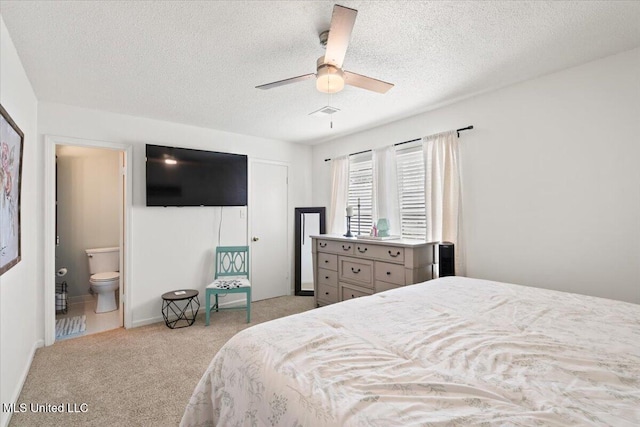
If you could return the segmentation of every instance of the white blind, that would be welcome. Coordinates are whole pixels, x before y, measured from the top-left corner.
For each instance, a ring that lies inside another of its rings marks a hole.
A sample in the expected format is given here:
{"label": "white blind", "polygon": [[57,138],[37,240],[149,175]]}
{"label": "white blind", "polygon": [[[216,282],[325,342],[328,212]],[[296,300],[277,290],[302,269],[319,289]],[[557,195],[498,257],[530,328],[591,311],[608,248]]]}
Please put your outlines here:
{"label": "white blind", "polygon": [[397,159],[397,166],[401,220],[401,233],[403,238],[414,239],[424,239],[426,236],[426,209],[424,185],[425,183],[425,170],[423,156],[423,152],[420,144],[412,144],[398,149],[396,153]]}
{"label": "white blind", "polygon": [[352,218],[351,231],[353,235],[358,235],[358,200],[360,204],[360,234],[369,234],[372,227],[372,209],[373,187],[372,152],[368,152],[358,155],[354,155],[349,158],[349,188],[347,205],[353,207],[354,211],[354,217]]}
{"label": "white blind", "polygon": [[[419,142],[398,148],[396,154],[401,225],[401,234],[403,238],[412,239],[424,239],[426,235],[426,209],[424,185],[425,171],[422,148]],[[347,205],[354,207],[354,213],[351,230],[354,235],[358,235],[358,200],[360,204],[360,234],[369,234],[372,226],[373,170],[372,153],[368,152],[349,157],[349,188]]]}

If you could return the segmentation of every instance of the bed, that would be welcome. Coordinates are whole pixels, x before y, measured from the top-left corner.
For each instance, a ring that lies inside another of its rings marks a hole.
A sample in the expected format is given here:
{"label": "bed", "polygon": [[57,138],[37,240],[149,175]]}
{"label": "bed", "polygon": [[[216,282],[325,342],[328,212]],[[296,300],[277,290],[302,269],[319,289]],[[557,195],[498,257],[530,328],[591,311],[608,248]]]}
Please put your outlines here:
{"label": "bed", "polygon": [[183,416],[180,426],[329,426],[496,425],[585,425],[640,426],[640,305],[587,296],[462,277],[447,277],[339,303],[257,325],[238,333],[221,348],[196,387]]}

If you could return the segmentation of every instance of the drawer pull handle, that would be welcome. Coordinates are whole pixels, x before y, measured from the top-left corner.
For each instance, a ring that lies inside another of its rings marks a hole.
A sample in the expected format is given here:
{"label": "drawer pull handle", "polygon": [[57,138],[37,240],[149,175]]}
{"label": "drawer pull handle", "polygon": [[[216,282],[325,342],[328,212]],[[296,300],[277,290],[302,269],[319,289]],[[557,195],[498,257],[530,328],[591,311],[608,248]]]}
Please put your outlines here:
{"label": "drawer pull handle", "polygon": [[321,248],[325,248],[327,245],[327,243],[320,242],[319,245]]}
{"label": "drawer pull handle", "polygon": [[347,251],[351,249],[351,246],[350,245],[346,247],[344,246],[346,245],[342,245],[343,250]]}
{"label": "drawer pull handle", "polygon": [[353,294],[352,293],[351,298],[355,298],[355,295]]}
{"label": "drawer pull handle", "polygon": [[357,270],[352,267],[351,266],[351,270],[354,274],[358,274],[361,270],[359,267]]}
{"label": "drawer pull handle", "polygon": [[329,295],[329,292],[325,292],[325,295]]}
{"label": "drawer pull handle", "polygon": [[392,272],[388,271],[386,273],[388,276],[392,274],[390,273]]}
{"label": "drawer pull handle", "polygon": [[400,255],[400,251],[399,251],[394,255],[391,251],[390,249],[388,252],[389,256],[394,257],[394,258],[399,256]]}
{"label": "drawer pull handle", "polygon": [[329,277],[330,276],[325,276],[325,280],[326,278],[328,281]]}
{"label": "drawer pull handle", "polygon": [[324,260],[325,263],[329,263],[329,260]]}
{"label": "drawer pull handle", "polygon": [[357,247],[358,251],[361,253],[366,253],[368,248],[364,248],[364,250],[363,250],[359,247]]}

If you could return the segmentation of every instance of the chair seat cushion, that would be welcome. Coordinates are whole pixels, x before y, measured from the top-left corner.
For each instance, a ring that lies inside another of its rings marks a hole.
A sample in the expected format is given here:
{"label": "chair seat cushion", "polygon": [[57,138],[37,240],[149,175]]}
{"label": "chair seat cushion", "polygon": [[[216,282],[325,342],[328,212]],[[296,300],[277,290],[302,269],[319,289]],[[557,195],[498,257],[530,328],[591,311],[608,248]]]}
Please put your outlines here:
{"label": "chair seat cushion", "polygon": [[250,281],[245,278],[220,278],[215,280],[207,286],[207,289],[232,289],[246,287],[251,287]]}

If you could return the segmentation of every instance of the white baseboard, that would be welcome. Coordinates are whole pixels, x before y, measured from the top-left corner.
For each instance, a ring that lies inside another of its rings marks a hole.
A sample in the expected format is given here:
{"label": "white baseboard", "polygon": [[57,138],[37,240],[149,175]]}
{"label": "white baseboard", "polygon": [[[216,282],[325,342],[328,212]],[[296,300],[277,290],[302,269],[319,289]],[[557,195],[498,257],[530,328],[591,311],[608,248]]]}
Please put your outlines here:
{"label": "white baseboard", "polygon": [[[160,313],[160,315],[149,318],[138,320],[134,320],[132,323],[132,328],[144,326],[155,323],[164,322],[164,317]],[[237,304],[240,305],[244,305],[246,300],[245,298],[241,298],[243,299],[238,299],[231,301],[220,303],[220,307],[232,306]],[[203,302],[200,307],[199,313],[204,312],[206,306]]]}
{"label": "white baseboard", "polygon": [[[27,377],[37,349],[44,346],[44,340],[40,339],[40,340],[35,341],[32,347],[27,365],[25,367],[20,378],[18,386],[14,392],[10,403],[17,403],[19,397]],[[3,427],[9,426],[10,421],[13,413],[11,412],[7,413],[1,412],[2,417],[0,421],[0,425]]]}
{"label": "white baseboard", "polygon": [[[225,302],[220,302],[220,307],[223,307],[230,306],[238,304],[239,305],[244,306],[246,302],[246,297],[243,296],[242,298],[231,301]],[[203,309],[205,305],[203,303]]]}
{"label": "white baseboard", "polygon": [[83,303],[89,301],[94,301],[95,297],[94,296],[90,294],[85,294],[87,295],[83,295],[70,297],[68,299],[70,305],[72,304]]}
{"label": "white baseboard", "polygon": [[137,320],[132,321],[132,328],[134,328],[144,326],[155,323],[161,322],[165,321],[164,320],[161,314],[160,316],[145,319]]}

